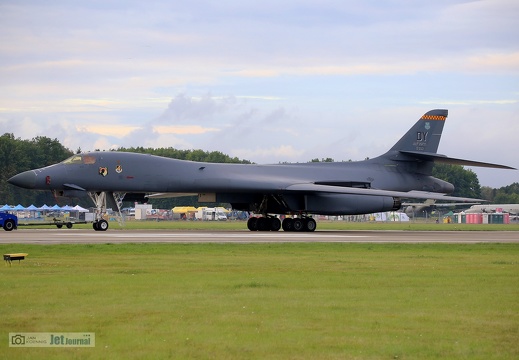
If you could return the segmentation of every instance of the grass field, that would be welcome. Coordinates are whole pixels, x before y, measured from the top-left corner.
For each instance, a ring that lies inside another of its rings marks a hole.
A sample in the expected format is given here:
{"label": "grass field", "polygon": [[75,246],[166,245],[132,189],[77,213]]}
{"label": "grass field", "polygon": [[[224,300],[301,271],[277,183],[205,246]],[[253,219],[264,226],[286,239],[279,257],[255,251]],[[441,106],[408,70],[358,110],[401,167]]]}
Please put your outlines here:
{"label": "grass field", "polygon": [[[16,252],[30,253],[26,260],[1,269],[3,295],[0,299],[0,351],[3,358],[114,359],[143,358],[256,359],[519,359],[519,244],[344,244],[300,243],[294,244],[172,244],[16,245]],[[91,348],[8,348],[8,332],[95,332],[96,346]],[[11,245],[0,245],[3,253],[14,251]]]}

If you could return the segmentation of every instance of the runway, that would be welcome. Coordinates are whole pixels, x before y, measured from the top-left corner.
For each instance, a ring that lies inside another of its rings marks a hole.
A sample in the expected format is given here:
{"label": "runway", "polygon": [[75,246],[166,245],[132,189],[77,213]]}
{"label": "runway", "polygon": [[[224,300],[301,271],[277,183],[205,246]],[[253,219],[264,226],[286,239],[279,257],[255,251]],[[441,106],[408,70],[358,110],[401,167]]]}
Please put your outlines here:
{"label": "runway", "polygon": [[519,243],[519,232],[511,231],[317,231],[312,233],[276,232],[224,231],[208,231],[152,230],[109,230],[105,232],[97,232],[92,230],[72,229],[20,229],[10,232],[0,232],[0,244],[39,244],[43,245],[60,244],[147,243],[285,243],[319,242],[324,243]]}

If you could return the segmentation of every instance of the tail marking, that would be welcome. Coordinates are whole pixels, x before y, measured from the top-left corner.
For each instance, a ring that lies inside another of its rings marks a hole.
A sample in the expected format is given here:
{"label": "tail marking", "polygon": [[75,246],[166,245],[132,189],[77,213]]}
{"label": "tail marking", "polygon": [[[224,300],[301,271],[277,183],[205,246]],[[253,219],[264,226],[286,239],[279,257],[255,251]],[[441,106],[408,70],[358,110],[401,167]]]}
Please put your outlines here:
{"label": "tail marking", "polygon": [[423,115],[421,118],[421,120],[434,120],[445,121],[447,117],[446,116],[434,115]]}

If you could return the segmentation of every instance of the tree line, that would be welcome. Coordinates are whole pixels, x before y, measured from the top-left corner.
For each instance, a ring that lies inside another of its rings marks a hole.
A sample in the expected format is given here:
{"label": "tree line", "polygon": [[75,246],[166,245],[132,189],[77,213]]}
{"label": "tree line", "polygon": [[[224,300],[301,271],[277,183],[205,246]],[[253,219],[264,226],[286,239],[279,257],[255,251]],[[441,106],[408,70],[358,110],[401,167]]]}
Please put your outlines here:
{"label": "tree line", "polygon": [[38,191],[33,191],[19,188],[8,183],[7,179],[21,172],[28,170],[51,165],[61,161],[69,157],[73,154],[70,150],[61,145],[57,139],[51,139],[47,137],[36,137],[30,140],[22,140],[9,133],[5,133],[0,138],[0,204],[18,205],[19,203],[25,206],[32,204],[40,206],[45,203],[50,204],[56,202],[50,192]]}
{"label": "tree line", "polygon": [[[32,204],[38,206],[56,204],[65,205],[62,199],[57,199],[48,191],[39,191],[22,189],[7,183],[7,179],[21,172],[54,164],[64,160],[75,153],[66,148],[56,139],[40,136],[27,140],[16,138],[12,133],[5,133],[0,138],[0,204],[15,205],[19,203],[25,206]],[[466,169],[459,165],[435,164],[433,170],[433,176],[452,183],[455,187],[454,196],[481,198],[494,203],[519,203],[519,182],[497,189],[480,186],[477,176],[472,170]],[[190,150],[181,150],[170,147],[166,148],[122,147],[112,151],[120,151],[144,153],[178,159],[196,161],[219,163],[235,163],[250,164],[250,161],[228,156],[218,151]],[[157,208],[169,208],[182,205],[198,205],[195,197],[187,197],[183,198],[155,199],[149,201]],[[75,202],[85,207],[92,207],[89,198],[79,199]],[[334,160],[328,158],[320,160],[326,163]],[[320,162],[316,157],[308,162]],[[82,152],[79,148],[76,153]]]}
{"label": "tree line", "polygon": [[214,151],[210,152],[199,149],[193,150],[181,150],[170,147],[166,148],[154,148],[132,147],[128,148],[120,147],[115,151],[142,153],[177,159],[184,160],[215,163],[233,163],[250,164],[251,162],[247,160],[242,160],[236,157],[232,158],[229,156],[218,151]]}

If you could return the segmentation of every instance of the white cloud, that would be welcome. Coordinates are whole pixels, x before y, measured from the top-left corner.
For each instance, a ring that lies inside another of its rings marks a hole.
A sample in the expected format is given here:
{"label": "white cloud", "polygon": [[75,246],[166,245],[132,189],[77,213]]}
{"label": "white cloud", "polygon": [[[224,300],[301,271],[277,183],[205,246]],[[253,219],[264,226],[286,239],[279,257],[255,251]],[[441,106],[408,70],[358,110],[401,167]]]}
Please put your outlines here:
{"label": "white cloud", "polygon": [[280,145],[280,146],[269,148],[260,148],[248,149],[244,148],[231,150],[231,156],[235,156],[244,159],[255,159],[266,160],[275,158],[278,159],[286,159],[285,161],[297,161],[299,156],[303,153],[303,151],[294,149],[292,145]]}
{"label": "white cloud", "polygon": [[209,132],[218,132],[222,129],[204,127],[197,125],[182,125],[180,126],[154,126],[153,128],[157,133],[162,134],[175,134],[179,135],[194,134],[203,134]]}
{"label": "white cloud", "polygon": [[418,102],[425,105],[432,105],[436,104],[441,103],[445,105],[511,105],[519,103],[519,99],[500,99],[496,100],[447,100],[425,101]]}
{"label": "white cloud", "polygon": [[79,125],[76,127],[78,132],[90,133],[95,134],[116,137],[120,138],[140,128],[138,126],[116,125],[104,124],[90,125]]}

